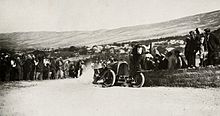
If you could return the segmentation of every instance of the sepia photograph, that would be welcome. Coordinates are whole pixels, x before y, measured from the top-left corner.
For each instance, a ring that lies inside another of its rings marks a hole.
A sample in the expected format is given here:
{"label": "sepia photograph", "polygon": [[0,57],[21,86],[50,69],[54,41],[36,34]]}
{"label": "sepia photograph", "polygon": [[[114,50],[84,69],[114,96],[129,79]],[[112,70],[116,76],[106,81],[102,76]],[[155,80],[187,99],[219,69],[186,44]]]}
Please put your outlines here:
{"label": "sepia photograph", "polygon": [[220,116],[220,0],[0,0],[0,116]]}

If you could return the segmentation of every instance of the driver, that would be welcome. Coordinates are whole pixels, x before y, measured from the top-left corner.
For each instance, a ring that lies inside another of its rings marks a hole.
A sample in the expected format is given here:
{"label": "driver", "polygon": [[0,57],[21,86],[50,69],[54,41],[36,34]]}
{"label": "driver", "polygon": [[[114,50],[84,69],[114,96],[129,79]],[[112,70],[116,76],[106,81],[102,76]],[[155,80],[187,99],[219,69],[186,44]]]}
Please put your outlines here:
{"label": "driver", "polygon": [[100,69],[103,68],[101,61],[100,62],[97,58],[94,63],[91,64],[91,66],[94,70],[94,74],[93,78],[94,76],[93,84],[96,84],[99,79],[98,77],[100,76],[96,76],[96,74],[100,74]]}

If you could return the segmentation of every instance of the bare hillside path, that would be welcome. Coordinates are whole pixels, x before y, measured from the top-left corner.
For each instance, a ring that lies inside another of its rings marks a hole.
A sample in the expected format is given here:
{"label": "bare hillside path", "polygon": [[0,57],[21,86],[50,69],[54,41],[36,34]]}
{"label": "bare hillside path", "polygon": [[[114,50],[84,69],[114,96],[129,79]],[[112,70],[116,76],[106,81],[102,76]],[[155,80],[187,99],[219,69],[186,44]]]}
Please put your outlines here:
{"label": "bare hillside path", "polygon": [[80,78],[76,79],[50,80],[43,81],[23,82],[19,83],[14,87],[5,88],[5,85],[0,85],[0,116],[75,116],[73,115],[82,116],[151,116],[218,116],[220,113],[220,88],[212,89],[205,89],[183,88],[157,87],[130,88],[126,87],[121,87],[101,88],[100,86],[91,84],[92,78],[93,73],[91,68],[88,68],[85,72]]}

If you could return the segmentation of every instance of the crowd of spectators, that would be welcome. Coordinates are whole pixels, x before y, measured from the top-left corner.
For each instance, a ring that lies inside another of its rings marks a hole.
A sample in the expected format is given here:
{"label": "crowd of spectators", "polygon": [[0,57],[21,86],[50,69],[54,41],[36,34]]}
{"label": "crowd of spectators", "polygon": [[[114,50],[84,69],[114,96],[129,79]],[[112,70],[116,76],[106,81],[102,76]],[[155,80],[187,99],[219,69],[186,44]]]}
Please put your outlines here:
{"label": "crowd of spectators", "polygon": [[[185,41],[185,50],[181,51],[177,49],[173,49],[172,51],[165,51],[165,53],[157,53],[153,54],[149,51],[151,50],[144,50],[144,48],[140,45],[135,45],[131,53],[131,62],[133,59],[133,64],[131,65],[137,66],[133,69],[140,69],[149,70],[153,69],[155,70],[166,69],[171,70],[183,68],[194,69],[198,67],[205,67],[207,66],[212,67],[219,64],[220,52],[220,40],[212,33],[211,32],[209,28],[204,29],[204,31],[199,28],[196,28],[195,31],[190,31],[188,36]],[[138,52],[142,51],[142,53]],[[199,58],[199,60],[195,60]]]}
{"label": "crowd of spectators", "polygon": [[57,58],[51,57],[41,56],[30,53],[21,55],[17,54],[12,54],[6,51],[2,52],[1,50],[0,59],[0,81],[10,81],[31,80],[38,80],[59,79],[67,78],[71,77],[74,78],[78,78],[82,73],[84,62],[83,60],[74,61],[66,60],[62,59],[62,57]]}
{"label": "crowd of spectators", "polygon": [[211,32],[209,28],[204,29],[204,31],[202,31],[199,27],[198,29],[197,27],[195,31],[190,31],[189,34],[190,36],[186,39],[185,56],[188,63],[188,67],[195,68],[196,66],[196,54],[199,54],[200,62],[199,61],[199,66],[213,66],[218,64],[219,56],[220,40],[212,33]]}

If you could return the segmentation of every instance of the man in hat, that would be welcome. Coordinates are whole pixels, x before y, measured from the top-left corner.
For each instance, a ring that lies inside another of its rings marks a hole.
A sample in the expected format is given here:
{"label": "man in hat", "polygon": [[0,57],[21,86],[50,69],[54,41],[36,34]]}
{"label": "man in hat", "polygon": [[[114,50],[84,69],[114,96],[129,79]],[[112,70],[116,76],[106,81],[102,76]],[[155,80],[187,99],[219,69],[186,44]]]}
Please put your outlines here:
{"label": "man in hat", "polygon": [[205,46],[205,50],[209,51],[208,52],[208,65],[215,65],[216,63],[217,58],[217,54],[216,54],[218,50],[220,43],[219,39],[212,33],[211,33],[209,28],[205,28],[207,29],[204,29],[205,33],[205,40],[204,44]]}
{"label": "man in hat", "polygon": [[187,37],[186,41],[185,52],[185,56],[187,61],[188,67],[193,68],[195,68],[195,61],[197,49],[196,44],[196,40],[194,31],[190,31],[189,33],[189,37]]}

